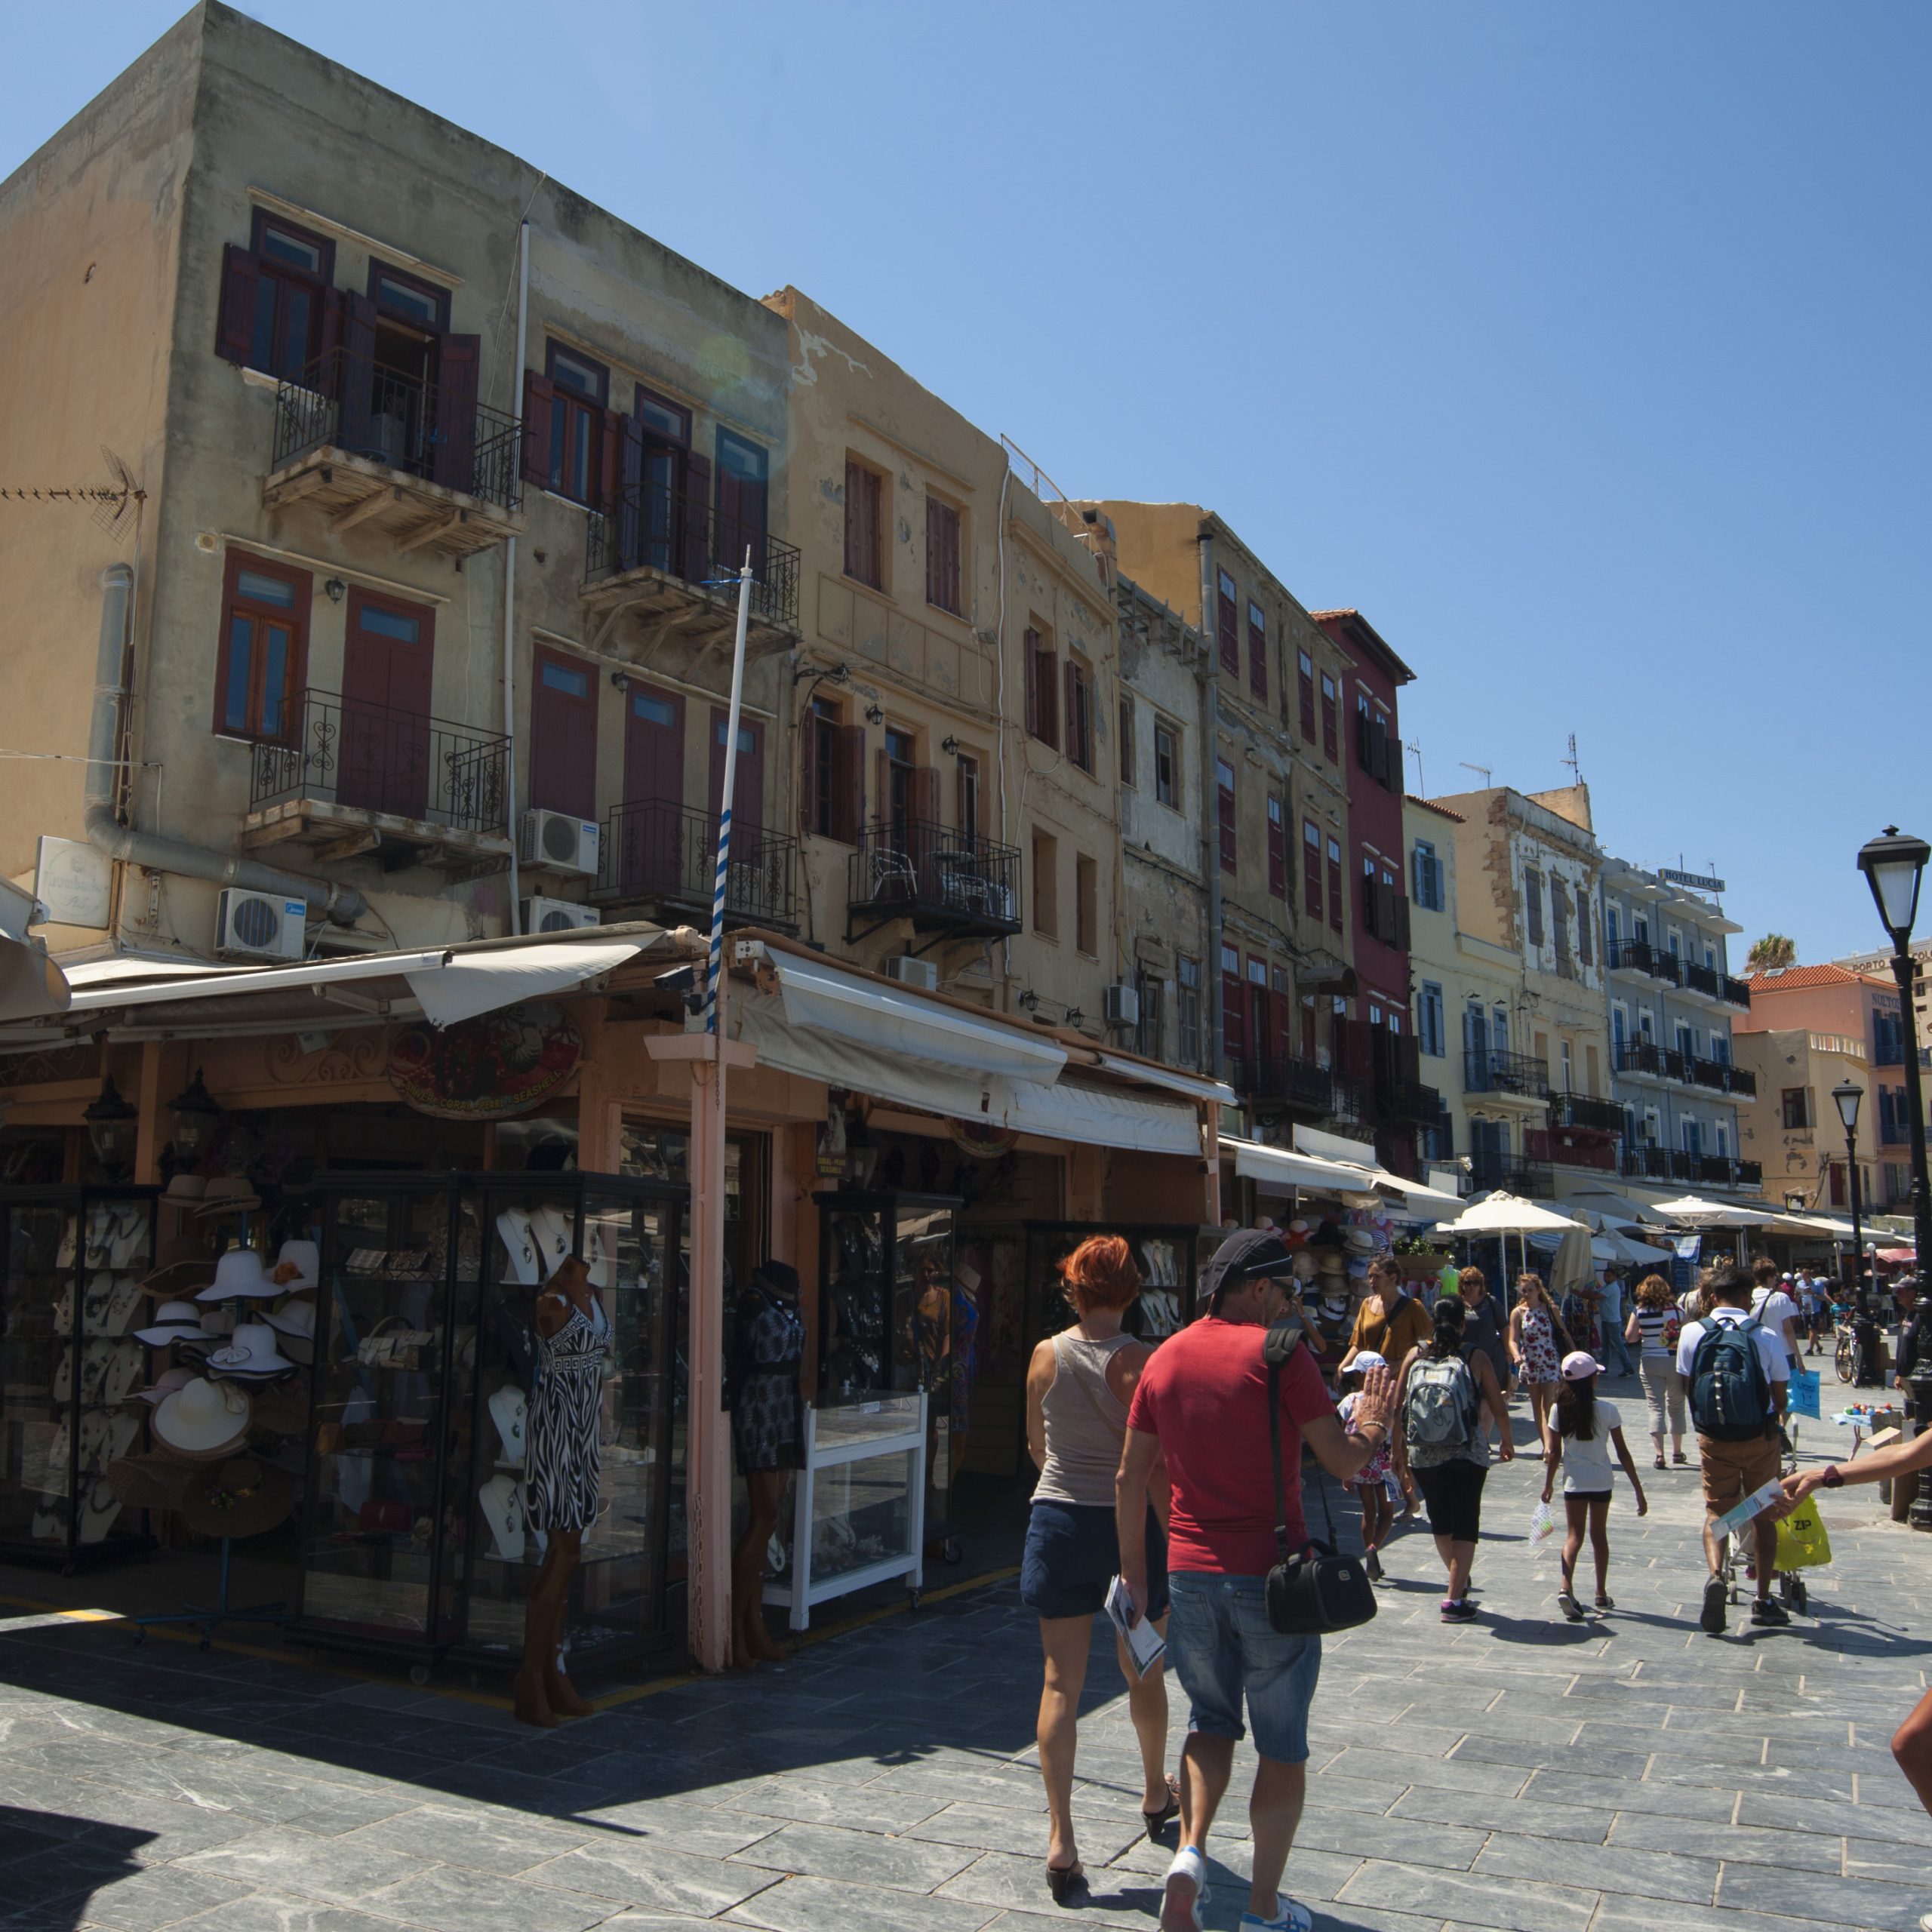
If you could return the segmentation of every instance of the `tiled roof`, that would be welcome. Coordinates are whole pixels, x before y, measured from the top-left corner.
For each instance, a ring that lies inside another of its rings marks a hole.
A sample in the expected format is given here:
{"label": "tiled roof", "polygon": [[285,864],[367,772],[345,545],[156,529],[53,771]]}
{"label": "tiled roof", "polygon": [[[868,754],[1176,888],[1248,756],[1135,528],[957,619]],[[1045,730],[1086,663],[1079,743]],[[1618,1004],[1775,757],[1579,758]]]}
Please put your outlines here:
{"label": "tiled roof", "polygon": [[1455,823],[1460,823],[1466,822],[1463,816],[1429,799],[1411,794],[1404,794],[1406,801],[1425,808]]}
{"label": "tiled roof", "polygon": [[1885,983],[1832,964],[1801,965],[1755,973],[1747,977],[1753,995],[1783,990],[1801,990],[1832,986]]}

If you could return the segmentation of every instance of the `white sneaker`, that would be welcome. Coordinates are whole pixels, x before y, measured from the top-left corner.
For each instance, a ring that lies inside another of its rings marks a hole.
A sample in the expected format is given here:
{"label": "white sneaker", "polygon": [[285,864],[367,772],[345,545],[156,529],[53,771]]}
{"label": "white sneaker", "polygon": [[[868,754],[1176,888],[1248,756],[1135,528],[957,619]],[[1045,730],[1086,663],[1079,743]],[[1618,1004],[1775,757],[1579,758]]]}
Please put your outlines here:
{"label": "white sneaker", "polygon": [[1204,1932],[1201,1910],[1209,1898],[1204,1858],[1198,1848],[1184,1845],[1177,1854],[1171,1864],[1164,1884],[1160,1921],[1161,1932]]}
{"label": "white sneaker", "polygon": [[1312,1932],[1313,1918],[1309,1909],[1278,1892],[1275,1897],[1278,1911],[1275,1917],[1264,1918],[1251,1912],[1244,1912],[1239,1923],[1241,1927],[1261,1928],[1261,1932]]}

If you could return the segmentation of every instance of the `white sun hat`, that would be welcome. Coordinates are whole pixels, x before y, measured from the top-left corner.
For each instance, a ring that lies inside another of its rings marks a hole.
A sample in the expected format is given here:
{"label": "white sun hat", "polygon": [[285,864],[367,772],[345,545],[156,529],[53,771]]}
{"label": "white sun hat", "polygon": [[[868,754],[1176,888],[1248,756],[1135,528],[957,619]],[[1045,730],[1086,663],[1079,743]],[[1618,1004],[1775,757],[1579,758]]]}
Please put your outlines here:
{"label": "white sun hat", "polygon": [[192,1303],[172,1300],[161,1306],[152,1325],[133,1331],[137,1339],[152,1346],[164,1347],[179,1340],[198,1337],[202,1334],[201,1310]]}
{"label": "white sun hat", "polygon": [[250,1247],[227,1250],[217,1260],[214,1284],[198,1294],[197,1300],[202,1302],[225,1301],[240,1298],[274,1299],[283,1291],[264,1268],[260,1253]]}
{"label": "white sun hat", "polygon": [[214,1383],[197,1377],[157,1405],[152,1424],[154,1435],[164,1447],[189,1460],[217,1460],[232,1454],[246,1437],[253,1412],[247,1390],[233,1382]]}
{"label": "white sun hat", "polygon": [[239,1324],[227,1345],[210,1353],[205,1360],[208,1376],[222,1380],[266,1380],[290,1372],[297,1365],[280,1352],[275,1330],[263,1321]]}

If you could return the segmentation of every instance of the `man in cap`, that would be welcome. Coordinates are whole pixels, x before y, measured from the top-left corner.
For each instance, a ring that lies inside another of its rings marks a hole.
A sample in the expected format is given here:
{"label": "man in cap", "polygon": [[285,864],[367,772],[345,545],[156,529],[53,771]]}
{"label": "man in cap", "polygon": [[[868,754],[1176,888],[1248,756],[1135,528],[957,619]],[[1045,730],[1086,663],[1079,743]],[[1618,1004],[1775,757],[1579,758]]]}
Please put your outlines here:
{"label": "man in cap", "polygon": [[[1181,1775],[1181,1845],[1166,1878],[1161,1922],[1164,1932],[1197,1932],[1205,1888],[1204,1843],[1231,1777],[1234,1745],[1251,1723],[1260,1760],[1249,1806],[1253,1841],[1249,1909],[1241,1924],[1306,1932],[1310,1915],[1278,1890],[1305,1797],[1309,1709],[1319,1669],[1319,1638],[1277,1633],[1266,1619],[1265,1578],[1276,1561],[1276,1504],[1263,1340],[1287,1306],[1294,1284],[1291,1254],[1275,1235],[1256,1229],[1231,1235],[1201,1272],[1197,1291],[1200,1318],[1164,1343],[1143,1371],[1132,1403],[1116,1492],[1122,1576],[1137,1606],[1148,1601],[1144,1527],[1150,1477],[1164,1458],[1170,1487],[1168,1640],[1191,1712]],[[1311,1349],[1298,1347],[1281,1371],[1279,1389],[1287,1537],[1292,1549],[1306,1546],[1299,1477],[1304,1438],[1325,1469],[1344,1479],[1355,1476],[1388,1442],[1394,1392],[1386,1366],[1366,1373],[1352,1427],[1345,1427],[1330,1401]]]}

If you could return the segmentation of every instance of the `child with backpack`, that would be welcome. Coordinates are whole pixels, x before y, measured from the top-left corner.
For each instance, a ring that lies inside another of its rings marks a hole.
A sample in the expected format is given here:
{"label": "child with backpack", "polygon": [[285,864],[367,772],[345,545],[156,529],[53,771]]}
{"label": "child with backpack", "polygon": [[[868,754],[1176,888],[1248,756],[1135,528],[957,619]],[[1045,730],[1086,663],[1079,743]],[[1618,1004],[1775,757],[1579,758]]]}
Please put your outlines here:
{"label": "child with backpack", "polygon": [[[1357,1491],[1361,1506],[1364,1570],[1373,1582],[1381,1583],[1385,1577],[1377,1552],[1390,1535],[1394,1520],[1394,1501],[1389,1488],[1391,1471],[1391,1447],[1385,1441],[1354,1477],[1343,1481],[1343,1491]],[[1345,1429],[1354,1428],[1363,1377],[1370,1369],[1388,1367],[1384,1357],[1372,1351],[1357,1353],[1342,1378],[1347,1388],[1338,1405],[1338,1413]]]}
{"label": "child with backpack", "polygon": [[1468,1600],[1471,1571],[1480,1532],[1481,1501],[1489,1461],[1486,1432],[1479,1424],[1484,1404],[1500,1429],[1500,1458],[1506,1463],[1515,1457],[1510,1419],[1501,1388],[1487,1355],[1466,1345],[1464,1306],[1455,1297],[1444,1297],[1434,1306],[1432,1339],[1411,1349],[1398,1376],[1399,1426],[1395,1433],[1395,1466],[1406,1491],[1412,1478],[1421,1488],[1435,1546],[1448,1574],[1447,1592],[1440,1608],[1442,1622],[1457,1625],[1474,1620],[1476,1612]]}
{"label": "child with backpack", "polygon": [[1562,1469],[1567,1529],[1561,1553],[1561,1583],[1558,1600],[1566,1620],[1581,1622],[1586,1614],[1574,1594],[1574,1575],[1586,1527],[1592,1546],[1596,1582],[1595,1605],[1601,1612],[1615,1607],[1606,1589],[1609,1549],[1607,1523],[1613,1483],[1610,1454],[1613,1447],[1635,1493],[1638,1516],[1647,1515],[1647,1500],[1621,1428],[1620,1414],[1614,1403],[1598,1398],[1595,1383],[1601,1367],[1589,1353],[1575,1350],[1562,1360],[1543,1500],[1549,1503],[1558,1469]]}
{"label": "child with backpack", "polygon": [[[1704,1538],[1709,1571],[1699,1622],[1707,1633],[1718,1635],[1725,1628],[1727,1589],[1724,1575],[1727,1539],[1715,1533],[1715,1521],[1758,1489],[1779,1479],[1780,1470],[1780,1430],[1789,1373],[1786,1347],[1748,1312],[1755,1283],[1747,1270],[1727,1261],[1707,1269],[1700,1284],[1709,1312],[1687,1324],[1680,1338],[1677,1364],[1687,1384],[1691,1418],[1697,1432],[1707,1517]],[[1788,1625],[1789,1616],[1770,1594],[1775,1564],[1776,1527],[1774,1513],[1765,1510],[1749,1524],[1755,1554],[1753,1624]]]}

